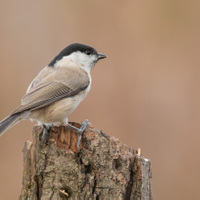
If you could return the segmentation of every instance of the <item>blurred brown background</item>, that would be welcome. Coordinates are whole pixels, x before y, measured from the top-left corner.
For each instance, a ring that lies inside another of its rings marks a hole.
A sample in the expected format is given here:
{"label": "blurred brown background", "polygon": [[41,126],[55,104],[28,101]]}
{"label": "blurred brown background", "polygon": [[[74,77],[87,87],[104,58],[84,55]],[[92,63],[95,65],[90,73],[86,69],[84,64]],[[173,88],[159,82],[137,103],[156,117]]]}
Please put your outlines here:
{"label": "blurred brown background", "polygon": [[[96,1],[92,0],[78,1],[61,0],[35,1],[4,1],[0,1],[0,64],[1,68],[0,79],[0,118],[2,119],[18,106],[29,84],[41,69],[51,61],[57,53],[70,43],[79,42],[94,46],[99,52],[107,54],[108,58],[98,63],[92,71],[93,81],[91,92],[74,113],[70,116],[69,120],[79,122],[87,118],[91,121],[93,125],[101,129],[108,134],[116,137],[129,146],[135,148],[141,147],[143,155],[151,160],[153,172],[153,195],[155,200],[186,200],[190,199],[195,200],[199,199],[200,161],[199,155],[200,147],[200,127],[199,123],[200,109],[199,105],[200,97],[200,1],[173,0],[155,1],[142,0],[126,1]],[[31,139],[32,123],[26,121],[15,126],[0,138],[0,200],[18,199],[20,191],[22,176],[22,164],[23,157],[22,150],[25,141]]]}

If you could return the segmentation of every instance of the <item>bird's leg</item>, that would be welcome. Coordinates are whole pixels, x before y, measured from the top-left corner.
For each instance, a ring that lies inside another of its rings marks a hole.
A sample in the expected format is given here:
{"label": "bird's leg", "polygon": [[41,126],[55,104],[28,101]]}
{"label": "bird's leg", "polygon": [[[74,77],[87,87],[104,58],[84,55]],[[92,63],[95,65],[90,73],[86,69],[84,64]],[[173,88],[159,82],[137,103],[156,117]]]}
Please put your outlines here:
{"label": "bird's leg", "polygon": [[87,119],[85,120],[81,123],[81,127],[79,128],[76,127],[68,123],[67,125],[73,129],[78,133],[78,137],[77,146],[78,150],[79,150],[81,138],[82,138],[82,134],[85,130],[88,124],[89,125],[90,124],[88,120]]}
{"label": "bird's leg", "polygon": [[43,124],[43,128],[42,137],[43,142],[46,143],[47,139],[46,137],[48,132],[49,132],[49,130],[52,125],[53,124]]}

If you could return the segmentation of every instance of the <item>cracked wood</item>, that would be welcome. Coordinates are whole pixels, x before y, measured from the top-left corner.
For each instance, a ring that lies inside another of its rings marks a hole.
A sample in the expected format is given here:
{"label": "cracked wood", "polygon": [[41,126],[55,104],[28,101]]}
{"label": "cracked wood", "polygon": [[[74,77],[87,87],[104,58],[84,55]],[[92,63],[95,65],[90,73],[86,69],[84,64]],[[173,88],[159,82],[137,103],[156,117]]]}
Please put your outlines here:
{"label": "cracked wood", "polygon": [[[151,179],[151,170],[150,161],[139,154],[134,150],[119,142],[116,138],[108,136],[100,130],[95,128],[90,125],[84,133],[81,142],[80,151],[78,151],[76,146],[77,140],[77,133],[68,127],[52,127],[49,132],[44,142],[42,136],[43,127],[39,126],[35,126],[33,130],[33,142],[27,141],[24,147],[24,166],[23,179],[20,199],[38,200],[55,199],[89,199],[110,200],[117,199],[121,200],[138,199],[152,200]],[[77,123],[71,123],[78,127],[81,125]]]}

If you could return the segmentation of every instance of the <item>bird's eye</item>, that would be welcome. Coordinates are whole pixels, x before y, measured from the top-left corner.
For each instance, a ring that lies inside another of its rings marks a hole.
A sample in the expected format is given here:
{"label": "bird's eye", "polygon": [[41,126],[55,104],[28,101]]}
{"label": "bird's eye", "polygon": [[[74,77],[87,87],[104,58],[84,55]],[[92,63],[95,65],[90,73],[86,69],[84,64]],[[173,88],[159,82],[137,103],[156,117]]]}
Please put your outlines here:
{"label": "bird's eye", "polygon": [[84,52],[88,55],[91,55],[91,52],[88,50]]}

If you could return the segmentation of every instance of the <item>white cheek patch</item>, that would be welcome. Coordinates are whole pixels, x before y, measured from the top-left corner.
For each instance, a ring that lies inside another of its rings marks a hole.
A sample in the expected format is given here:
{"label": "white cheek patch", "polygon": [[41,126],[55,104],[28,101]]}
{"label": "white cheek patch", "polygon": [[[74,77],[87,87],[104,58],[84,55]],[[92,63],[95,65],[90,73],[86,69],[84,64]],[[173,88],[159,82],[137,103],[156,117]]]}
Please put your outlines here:
{"label": "white cheek patch", "polygon": [[80,52],[75,52],[73,53],[68,56],[63,57],[63,58],[55,63],[56,68],[57,67],[61,67],[70,66],[79,67],[79,66],[83,67],[89,72],[94,65],[97,61],[97,56],[93,55],[86,55],[86,54],[79,51]]}

